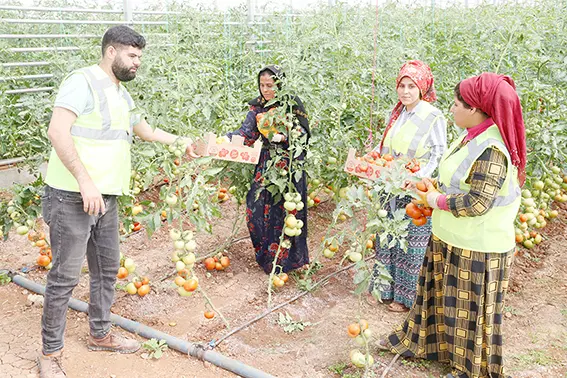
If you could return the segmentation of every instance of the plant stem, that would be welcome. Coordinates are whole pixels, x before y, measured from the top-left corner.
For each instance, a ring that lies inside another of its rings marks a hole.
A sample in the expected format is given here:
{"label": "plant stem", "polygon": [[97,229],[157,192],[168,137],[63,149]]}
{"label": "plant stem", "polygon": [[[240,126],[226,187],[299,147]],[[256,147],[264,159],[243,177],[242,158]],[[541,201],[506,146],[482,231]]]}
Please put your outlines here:
{"label": "plant stem", "polygon": [[222,313],[217,309],[211,300],[206,293],[201,287],[200,284],[197,289],[203,296],[210,307],[220,316],[222,320],[225,324],[228,330],[232,329],[231,328],[229,323]]}

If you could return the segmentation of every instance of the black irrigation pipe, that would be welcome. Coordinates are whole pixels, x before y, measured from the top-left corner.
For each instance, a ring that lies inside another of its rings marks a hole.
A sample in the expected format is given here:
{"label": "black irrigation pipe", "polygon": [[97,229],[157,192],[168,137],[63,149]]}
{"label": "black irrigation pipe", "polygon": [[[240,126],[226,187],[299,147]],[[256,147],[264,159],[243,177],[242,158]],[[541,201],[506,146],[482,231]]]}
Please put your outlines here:
{"label": "black irrigation pipe", "polygon": [[[296,295],[290,299],[272,308],[267,309],[262,313],[258,315],[244,324],[238,327],[233,329],[219,339],[218,340],[214,339],[208,343],[209,347],[214,348],[219,345],[225,340],[229,337],[238,332],[244,329],[273,312],[285,306],[310,293],[316,288],[321,285],[328,282],[329,279],[338,274],[342,272],[350,269],[356,265],[356,263],[352,263],[354,264],[349,265],[334,272],[329,274],[313,285],[310,290],[306,290]],[[373,258],[376,255],[372,255],[364,259],[367,261]]]}
{"label": "black irrigation pipe", "polygon": [[[274,376],[247,365],[239,361],[227,357],[201,344],[187,341],[170,335],[140,323],[115,314],[111,314],[110,319],[113,323],[128,331],[149,339],[154,338],[160,340],[165,340],[169,347],[182,353],[208,362],[242,377],[251,378],[277,378]],[[14,283],[31,291],[44,295],[45,291],[45,287],[20,275],[9,272],[8,273]],[[88,312],[88,304],[75,298],[71,298],[68,305],[72,309],[86,313]],[[0,272],[7,272],[0,270]]]}

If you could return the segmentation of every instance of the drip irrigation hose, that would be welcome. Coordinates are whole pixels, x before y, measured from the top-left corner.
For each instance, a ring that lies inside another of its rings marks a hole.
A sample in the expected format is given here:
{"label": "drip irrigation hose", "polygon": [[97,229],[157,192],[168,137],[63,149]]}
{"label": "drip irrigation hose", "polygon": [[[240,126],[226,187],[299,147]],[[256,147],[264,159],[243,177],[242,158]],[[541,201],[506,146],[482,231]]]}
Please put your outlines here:
{"label": "drip irrigation hose", "polygon": [[[165,340],[169,348],[173,349],[193,357],[209,362],[214,365],[246,378],[275,378],[274,376],[247,365],[239,361],[227,357],[201,344],[189,342],[152,328],[140,323],[115,314],[111,314],[110,319],[112,323],[128,331],[148,339],[154,338],[160,340]],[[45,293],[45,287],[18,274],[14,274],[10,272],[11,279],[16,284],[26,289],[42,295]],[[86,313],[88,312],[88,303],[72,298],[69,300],[69,308]]]}

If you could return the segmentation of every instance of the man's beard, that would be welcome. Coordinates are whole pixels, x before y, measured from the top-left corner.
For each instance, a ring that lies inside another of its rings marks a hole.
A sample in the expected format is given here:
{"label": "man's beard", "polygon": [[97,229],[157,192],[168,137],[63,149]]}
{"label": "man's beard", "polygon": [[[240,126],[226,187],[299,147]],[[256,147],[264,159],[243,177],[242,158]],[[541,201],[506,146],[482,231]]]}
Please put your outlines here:
{"label": "man's beard", "polygon": [[113,73],[118,80],[122,82],[127,82],[133,80],[136,76],[136,71],[132,72],[129,67],[127,67],[123,64],[121,60],[117,59],[112,63],[111,68]]}

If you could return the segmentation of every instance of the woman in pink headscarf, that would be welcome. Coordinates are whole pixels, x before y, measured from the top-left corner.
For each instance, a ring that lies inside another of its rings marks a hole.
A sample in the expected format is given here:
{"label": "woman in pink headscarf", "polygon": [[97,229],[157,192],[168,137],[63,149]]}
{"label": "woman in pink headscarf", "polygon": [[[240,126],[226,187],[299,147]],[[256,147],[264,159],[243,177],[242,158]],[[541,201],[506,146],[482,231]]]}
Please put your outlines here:
{"label": "woman in pink headscarf", "polygon": [[520,102],[512,78],[491,73],[484,73],[479,76],[464,80],[455,87],[454,103],[451,109],[456,125],[464,129],[463,133],[449,148],[441,159],[437,185],[428,180],[426,192],[418,192],[422,203],[434,208],[432,217],[433,235],[425,256],[417,287],[417,298],[404,323],[378,345],[403,356],[416,357],[450,363],[454,371],[446,378],[505,378],[502,354],[502,327],[504,298],[508,284],[509,270],[515,246],[514,223],[521,201],[520,188],[524,181],[526,160],[525,131]]}
{"label": "woman in pink headscarf", "polygon": [[[402,156],[409,159],[417,159],[420,163],[421,169],[416,173],[417,177],[431,177],[437,166],[446,148],[446,121],[440,110],[430,104],[436,100],[433,75],[429,66],[418,60],[405,62],[401,69],[396,80],[396,89],[399,100],[392,112],[381,142],[375,150],[383,156],[392,155],[397,157]],[[379,263],[375,264],[369,290],[374,295],[389,303],[388,310],[396,312],[407,312],[415,300],[416,282],[431,232],[431,224],[428,220],[427,224],[417,225],[410,223],[407,241],[407,252],[397,245],[391,248],[383,248],[376,242],[376,258]],[[386,205],[390,215],[396,209],[404,208],[413,198],[409,195],[404,198],[396,198]],[[394,280],[386,284],[379,284],[382,264]]]}

